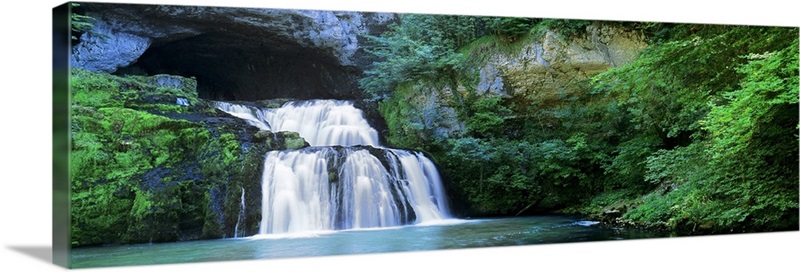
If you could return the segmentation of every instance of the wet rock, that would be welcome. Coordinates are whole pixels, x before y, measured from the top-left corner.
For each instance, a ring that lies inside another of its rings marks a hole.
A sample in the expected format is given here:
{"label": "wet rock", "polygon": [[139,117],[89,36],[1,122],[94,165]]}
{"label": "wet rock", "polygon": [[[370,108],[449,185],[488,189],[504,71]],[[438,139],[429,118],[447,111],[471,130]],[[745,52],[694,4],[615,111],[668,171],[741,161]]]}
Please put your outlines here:
{"label": "wet rock", "polygon": [[297,132],[285,131],[274,132],[266,130],[261,130],[255,133],[253,137],[255,140],[264,142],[269,150],[275,150],[298,149],[305,148],[311,145],[303,139]]}

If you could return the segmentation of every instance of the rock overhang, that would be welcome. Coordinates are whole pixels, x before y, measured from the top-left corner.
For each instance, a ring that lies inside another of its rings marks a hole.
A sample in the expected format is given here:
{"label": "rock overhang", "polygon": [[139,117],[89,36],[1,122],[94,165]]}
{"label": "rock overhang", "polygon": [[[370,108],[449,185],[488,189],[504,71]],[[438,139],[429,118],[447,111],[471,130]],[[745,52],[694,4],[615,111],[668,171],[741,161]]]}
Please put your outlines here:
{"label": "rock overhang", "polygon": [[357,83],[363,72],[375,59],[364,52],[362,35],[375,35],[386,28],[387,24],[396,18],[394,14],[357,12],[182,6],[84,3],[81,7],[87,15],[94,18],[94,28],[80,37],[80,42],[72,48],[71,66],[94,71],[122,74],[173,74],[196,78],[198,82],[198,93],[203,98],[223,100],[256,100],[276,98],[308,99],[313,98],[355,99],[364,97]]}

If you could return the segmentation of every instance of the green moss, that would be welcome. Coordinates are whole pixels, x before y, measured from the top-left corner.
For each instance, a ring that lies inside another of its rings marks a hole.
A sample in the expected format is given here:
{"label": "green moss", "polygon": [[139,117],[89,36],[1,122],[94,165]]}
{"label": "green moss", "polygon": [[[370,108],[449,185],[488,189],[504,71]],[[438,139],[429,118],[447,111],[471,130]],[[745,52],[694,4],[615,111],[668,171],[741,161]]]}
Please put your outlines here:
{"label": "green moss", "polygon": [[310,145],[302,138],[298,132],[286,131],[273,132],[266,130],[261,130],[253,136],[256,140],[261,141],[265,144],[268,150],[275,150],[298,149],[304,148]]}
{"label": "green moss", "polygon": [[[79,246],[110,244],[159,242],[227,237],[236,222],[225,216],[228,211],[239,211],[242,188],[251,196],[259,195],[260,175],[265,149],[263,144],[249,144],[244,146],[237,127],[225,126],[209,128],[204,123],[168,118],[172,113],[215,114],[215,110],[196,96],[194,80],[174,76],[122,77],[73,69],[71,86],[73,97],[71,108],[71,147],[70,164],[72,219],[72,245]],[[240,228],[252,232],[258,228],[260,209],[257,197],[248,200],[247,225]],[[191,106],[174,105],[177,98],[186,98]],[[214,199],[211,192],[219,192]]]}
{"label": "green moss", "polygon": [[185,113],[190,112],[188,108],[184,106],[172,104],[144,104],[136,106],[136,108],[142,110],[153,111],[163,113],[168,113],[172,112],[177,113]]}
{"label": "green moss", "polygon": [[[181,120],[172,119],[142,111],[120,107],[109,107],[122,105],[113,101],[108,94],[118,91],[119,86],[107,80],[113,76],[96,76],[88,89],[73,88],[84,91],[94,90],[95,96],[84,96],[73,104],[71,125],[72,143],[70,170],[72,193],[71,198],[72,228],[72,244],[76,246],[85,245],[135,242],[148,242],[141,234],[143,230],[153,226],[150,222],[158,222],[151,217],[161,210],[170,210],[176,203],[173,198],[162,193],[154,194],[141,188],[144,175],[156,167],[179,174],[184,171],[171,170],[195,158],[201,152],[196,148],[209,140],[209,133],[202,125]],[[170,178],[165,176],[162,181],[167,182]],[[101,108],[89,107],[99,105],[106,106]],[[127,228],[132,224],[136,225],[131,229]],[[163,241],[169,237],[160,237]]]}
{"label": "green moss", "polygon": [[387,140],[390,146],[401,148],[414,149],[420,149],[422,142],[420,136],[423,132],[424,126],[421,122],[421,114],[411,102],[418,93],[414,83],[407,82],[398,85],[396,89],[388,99],[380,102],[378,105],[378,109],[385,121],[389,130],[389,134]]}
{"label": "green moss", "polygon": [[133,202],[133,205],[131,209],[131,216],[137,220],[141,220],[144,215],[150,210],[153,204],[148,198],[148,193],[140,191],[136,191],[136,196]]}
{"label": "green moss", "polygon": [[[152,111],[162,113],[168,113],[172,112],[183,113],[202,110],[204,108],[192,107],[201,103],[196,91],[196,83],[194,79],[162,75],[149,77],[139,76],[118,76],[102,73],[96,73],[79,69],[72,69],[70,83],[73,105],[98,108],[105,107],[123,107],[140,110]],[[178,98],[186,99],[190,107],[175,104]]]}
{"label": "green moss", "polygon": [[93,113],[89,116],[75,115],[73,119],[73,131],[72,176],[74,180],[97,180],[101,178],[112,179],[128,179],[134,175],[150,168],[180,161],[182,158],[170,154],[181,154],[188,150],[195,141],[203,139],[205,129],[198,125],[187,121],[171,119],[145,112],[122,108],[102,108],[95,111],[85,110]]}
{"label": "green moss", "polygon": [[[203,219],[202,234],[202,238],[210,239],[211,238],[221,237],[224,235],[221,222],[219,222],[217,218],[218,214],[212,209],[211,209],[210,205],[204,205],[203,208],[204,217]],[[203,196],[203,201],[206,203],[211,203],[211,197],[210,192],[206,191]]]}
{"label": "green moss", "polygon": [[299,149],[308,146],[307,142],[296,132],[284,132],[283,135],[286,149]]}
{"label": "green moss", "polygon": [[119,183],[102,183],[79,190],[72,189],[70,209],[72,214],[71,235],[71,244],[77,246],[99,244],[114,244],[124,242],[124,234],[126,233],[127,215],[132,207],[133,199],[130,185]]}
{"label": "green moss", "polygon": [[94,73],[78,69],[71,70],[70,83],[71,102],[75,105],[90,107],[100,107],[104,106],[119,107],[124,106],[124,101],[128,100],[125,96],[129,93],[123,93],[120,88],[118,82],[116,82],[114,76]]}

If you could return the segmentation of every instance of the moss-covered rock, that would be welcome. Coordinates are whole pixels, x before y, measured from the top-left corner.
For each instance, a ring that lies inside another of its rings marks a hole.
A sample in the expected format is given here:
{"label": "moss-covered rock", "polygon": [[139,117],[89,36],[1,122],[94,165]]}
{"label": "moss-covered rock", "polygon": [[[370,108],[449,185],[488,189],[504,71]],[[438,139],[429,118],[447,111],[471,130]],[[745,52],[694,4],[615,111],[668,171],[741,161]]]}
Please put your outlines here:
{"label": "moss-covered rock", "polygon": [[266,130],[262,130],[254,134],[253,138],[258,141],[264,142],[269,150],[302,149],[311,145],[301,137],[298,132],[284,131],[274,132]]}
{"label": "moss-covered rock", "polygon": [[[73,69],[71,81],[71,152],[70,156],[71,204],[71,242],[73,246],[158,242],[230,237],[237,235],[251,235],[257,232],[260,219],[260,175],[267,146],[264,142],[252,141],[251,135],[258,130],[237,119],[214,110],[210,103],[197,98],[193,79],[162,75],[151,77],[122,77]],[[178,98],[185,99],[183,104],[175,103]],[[245,197],[245,206],[241,205],[243,193]]]}
{"label": "moss-covered rock", "polygon": [[297,132],[283,132],[282,134],[284,141],[286,150],[287,149],[298,149],[302,148],[310,146],[309,145],[309,143],[304,140]]}

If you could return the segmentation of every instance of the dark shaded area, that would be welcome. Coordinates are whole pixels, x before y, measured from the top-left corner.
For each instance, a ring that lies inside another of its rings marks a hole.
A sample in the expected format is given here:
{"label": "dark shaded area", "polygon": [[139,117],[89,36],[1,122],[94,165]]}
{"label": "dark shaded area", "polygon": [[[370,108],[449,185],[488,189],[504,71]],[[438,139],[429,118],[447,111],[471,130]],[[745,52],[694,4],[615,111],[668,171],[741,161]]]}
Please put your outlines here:
{"label": "dark shaded area", "polygon": [[[53,259],[53,248],[49,246],[8,246],[9,249],[22,253],[34,258],[48,263],[52,263]],[[61,265],[63,264],[59,264],[57,265]]]}
{"label": "dark shaded area", "polygon": [[370,126],[378,132],[379,143],[383,145],[389,145],[385,135],[388,135],[389,131],[385,121],[383,117],[379,112],[377,102],[367,99],[363,99],[359,100],[354,100],[354,107],[362,110],[364,117],[367,121]]}
{"label": "dark shaded area", "polygon": [[196,78],[198,83],[198,93],[201,98],[217,100],[260,100],[278,98],[309,99],[356,99],[362,96],[356,81],[361,73],[357,68],[338,65],[336,59],[322,49],[304,47],[292,41],[284,40],[261,33],[243,32],[211,32],[175,41],[154,43],[137,62],[123,69],[118,73],[170,74]]}

